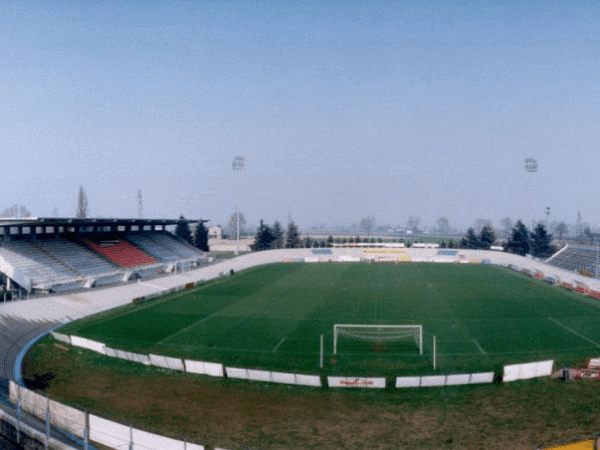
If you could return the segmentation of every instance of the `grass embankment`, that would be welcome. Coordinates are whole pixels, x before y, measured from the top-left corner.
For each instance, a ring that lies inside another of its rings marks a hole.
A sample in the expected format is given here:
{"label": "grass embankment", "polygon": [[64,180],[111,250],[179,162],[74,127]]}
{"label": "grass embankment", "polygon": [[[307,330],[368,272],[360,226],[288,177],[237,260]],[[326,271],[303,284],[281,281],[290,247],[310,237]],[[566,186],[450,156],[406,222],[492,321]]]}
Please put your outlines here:
{"label": "grass embankment", "polygon": [[45,337],[26,357],[25,378],[57,400],[120,422],[161,434],[202,444],[208,447],[314,449],[333,448],[509,449],[534,448],[539,445],[600,431],[600,406],[597,381],[578,381],[567,384],[553,378],[492,385],[375,391],[336,391],[217,379],[180,374],[104,357],[84,350],[64,347]]}

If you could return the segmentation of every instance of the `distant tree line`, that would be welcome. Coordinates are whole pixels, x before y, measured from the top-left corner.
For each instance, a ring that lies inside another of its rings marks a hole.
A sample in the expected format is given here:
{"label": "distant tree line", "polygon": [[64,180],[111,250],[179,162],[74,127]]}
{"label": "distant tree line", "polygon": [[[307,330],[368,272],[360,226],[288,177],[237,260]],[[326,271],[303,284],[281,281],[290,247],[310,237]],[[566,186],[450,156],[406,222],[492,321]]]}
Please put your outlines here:
{"label": "distant tree line", "polygon": [[488,249],[495,243],[497,236],[495,230],[491,224],[484,224],[478,236],[473,227],[468,228],[467,233],[460,241],[460,247],[467,249]]}
{"label": "distant tree line", "polygon": [[[555,252],[555,248],[551,246],[552,236],[547,230],[543,223],[538,223],[532,233],[530,232],[520,219],[512,229],[507,239],[504,243],[504,250],[513,253],[523,256],[529,254],[535,257],[547,257]],[[496,242],[497,236],[496,232],[491,224],[485,224],[478,235],[472,227],[468,228],[466,235],[460,240],[460,247],[467,249],[488,249]]]}
{"label": "distant tree line", "polygon": [[285,232],[279,221],[275,221],[272,226],[265,224],[263,220],[260,220],[260,224],[256,233],[254,242],[251,246],[252,251],[260,251],[273,249],[290,248],[300,248],[305,246],[306,240],[301,238],[297,225],[293,222],[289,223]]}
{"label": "distant tree line", "polygon": [[548,257],[557,250],[551,245],[552,235],[546,229],[543,223],[538,223],[532,232],[519,220],[512,230],[511,234],[506,243],[505,250],[516,254],[523,255],[530,254],[535,257]]}
{"label": "distant tree line", "polygon": [[440,248],[447,248],[451,249],[455,248],[459,248],[460,244],[460,243],[455,240],[451,239],[447,240],[449,241],[442,240],[439,244],[440,244]]}
{"label": "distant tree line", "polygon": [[296,225],[292,222],[289,223],[285,232],[278,221],[274,222],[272,226],[267,225],[261,220],[255,236],[255,241],[251,248],[256,251],[285,248],[323,248],[332,247],[334,243],[339,244],[368,243],[384,242],[381,238],[368,237],[362,238],[358,235],[354,237],[335,238],[331,235],[324,239],[315,239],[308,236],[301,236]]}
{"label": "distant tree line", "polygon": [[[271,225],[266,224],[261,220],[251,247],[252,251],[259,251],[286,248],[317,248],[332,247],[334,243],[339,244],[368,243],[384,242],[381,238],[368,237],[362,238],[358,235],[354,237],[334,238],[330,235],[327,239],[314,239],[309,236],[302,237],[295,222],[290,222],[285,230],[277,220]],[[535,257],[546,257],[555,252],[555,248],[551,246],[552,236],[547,230],[543,223],[538,223],[532,233],[529,231],[522,221],[518,221],[514,226],[504,244],[505,251],[521,255],[530,254]],[[476,232],[474,227],[470,227],[464,237],[458,241],[451,239],[439,242],[441,248],[488,249],[497,242],[497,234],[494,228],[489,222],[479,221],[480,231]],[[209,251],[208,242],[208,231],[201,219],[192,233],[187,222],[181,215],[174,232],[176,236],[204,251]],[[400,240],[391,241],[404,242],[406,247],[411,247],[411,241]],[[446,225],[445,220],[437,225]]]}

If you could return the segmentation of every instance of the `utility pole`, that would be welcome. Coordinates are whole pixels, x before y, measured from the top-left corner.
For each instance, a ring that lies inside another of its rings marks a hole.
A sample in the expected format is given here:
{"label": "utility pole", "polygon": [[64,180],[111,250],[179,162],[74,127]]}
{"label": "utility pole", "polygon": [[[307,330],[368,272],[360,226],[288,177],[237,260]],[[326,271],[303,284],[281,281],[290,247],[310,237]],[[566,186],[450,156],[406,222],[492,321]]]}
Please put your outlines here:
{"label": "utility pole", "polygon": [[138,218],[143,218],[143,209],[142,192],[139,188],[137,192],[138,208]]}

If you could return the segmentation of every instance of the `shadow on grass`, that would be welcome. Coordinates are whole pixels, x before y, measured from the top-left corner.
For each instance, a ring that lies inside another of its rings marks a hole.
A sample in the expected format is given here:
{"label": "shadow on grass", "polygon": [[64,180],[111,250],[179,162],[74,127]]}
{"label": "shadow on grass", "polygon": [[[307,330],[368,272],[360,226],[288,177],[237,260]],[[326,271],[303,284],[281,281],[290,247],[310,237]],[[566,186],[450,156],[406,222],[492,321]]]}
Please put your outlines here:
{"label": "shadow on grass", "polygon": [[29,377],[24,379],[25,386],[29,389],[39,391],[41,390],[44,391],[49,387],[50,383],[55,377],[54,373],[48,372],[40,375],[36,373]]}

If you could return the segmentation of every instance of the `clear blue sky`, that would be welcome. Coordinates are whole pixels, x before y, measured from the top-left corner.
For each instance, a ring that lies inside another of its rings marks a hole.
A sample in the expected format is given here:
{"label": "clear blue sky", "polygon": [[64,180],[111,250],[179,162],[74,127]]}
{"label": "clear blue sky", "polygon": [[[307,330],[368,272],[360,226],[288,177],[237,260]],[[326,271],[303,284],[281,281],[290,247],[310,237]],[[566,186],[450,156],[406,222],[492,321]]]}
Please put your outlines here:
{"label": "clear blue sky", "polygon": [[[0,132],[2,188],[0,208],[23,203],[35,216],[74,216],[79,185],[86,189],[92,216],[136,217],[138,188],[143,194],[144,217],[203,217],[222,224],[235,209],[236,197],[250,223],[294,220],[301,226],[351,224],[370,214],[380,223],[405,224],[410,215],[420,216],[425,226],[446,215],[452,226],[470,226],[479,218],[491,219],[497,227],[505,216],[528,222],[530,197],[538,220],[547,205],[552,209],[550,219],[574,223],[579,210],[585,222],[600,224],[599,176],[600,152],[600,2],[533,1],[300,1],[6,1],[0,2]],[[246,156],[247,166],[237,174],[230,165],[237,153]],[[525,173],[524,158],[538,159],[538,174]]]}

